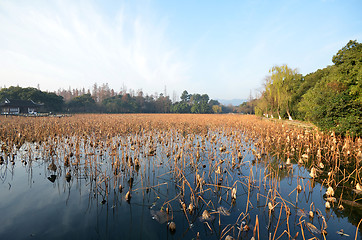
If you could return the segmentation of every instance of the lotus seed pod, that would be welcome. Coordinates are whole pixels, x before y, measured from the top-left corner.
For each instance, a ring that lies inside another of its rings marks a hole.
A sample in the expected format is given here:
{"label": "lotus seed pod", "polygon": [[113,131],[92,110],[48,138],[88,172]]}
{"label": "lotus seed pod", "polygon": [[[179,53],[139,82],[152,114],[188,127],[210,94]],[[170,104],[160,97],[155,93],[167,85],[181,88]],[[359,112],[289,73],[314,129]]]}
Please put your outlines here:
{"label": "lotus seed pod", "polygon": [[170,232],[173,233],[176,231],[176,224],[174,222],[170,222],[168,227],[169,227]]}
{"label": "lotus seed pod", "polygon": [[326,192],[326,195],[329,196],[334,196],[334,191],[332,187],[330,186],[329,186]]}

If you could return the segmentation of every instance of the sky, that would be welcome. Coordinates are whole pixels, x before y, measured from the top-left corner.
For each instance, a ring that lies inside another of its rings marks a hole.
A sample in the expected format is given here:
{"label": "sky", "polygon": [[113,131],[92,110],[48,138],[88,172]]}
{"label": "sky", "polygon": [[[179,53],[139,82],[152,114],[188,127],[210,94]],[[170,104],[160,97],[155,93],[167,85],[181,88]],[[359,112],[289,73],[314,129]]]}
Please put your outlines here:
{"label": "sky", "polygon": [[263,81],[273,66],[285,64],[305,75],[332,64],[332,56],[350,40],[362,41],[362,0],[234,0],[222,1],[212,0],[184,1],[162,0],[31,0],[0,0],[0,86],[40,87],[42,91],[55,91],[61,88],[91,88],[95,82],[99,85],[106,83],[117,92],[125,87],[136,91],[140,89],[147,94],[164,93],[179,96],[185,89],[190,93],[206,93],[213,99],[245,99],[251,95],[256,96],[260,93]]}

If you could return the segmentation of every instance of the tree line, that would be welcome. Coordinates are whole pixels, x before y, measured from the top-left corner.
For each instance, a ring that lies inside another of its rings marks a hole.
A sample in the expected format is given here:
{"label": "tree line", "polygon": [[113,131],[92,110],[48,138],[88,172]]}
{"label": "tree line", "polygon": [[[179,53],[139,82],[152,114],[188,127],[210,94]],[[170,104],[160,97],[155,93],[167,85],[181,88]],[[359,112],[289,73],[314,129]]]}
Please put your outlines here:
{"label": "tree line", "polygon": [[275,66],[270,69],[270,75],[266,77],[260,97],[255,100],[255,113],[259,115],[263,115],[267,117],[297,119],[311,122],[315,124],[323,130],[330,130],[343,135],[347,133],[354,136],[362,136],[362,44],[351,40],[333,56],[332,60],[333,64],[324,68],[308,74],[304,76],[295,69],[293,69],[286,65],[279,66]]}
{"label": "tree line", "polygon": [[0,100],[3,101],[6,99],[27,100],[32,100],[37,103],[42,103],[43,105],[41,111],[48,112],[59,112],[63,111],[64,103],[63,97],[51,92],[45,92],[38,90],[40,89],[30,87],[24,88],[17,86],[10,86],[12,87],[4,88],[0,88]]}
{"label": "tree line", "polygon": [[4,100],[5,98],[12,99],[32,100],[38,103],[43,103],[44,107],[39,111],[63,113],[203,113],[222,113],[236,111],[235,108],[221,105],[217,100],[210,99],[207,94],[190,94],[185,90],[182,94],[179,101],[172,101],[169,96],[163,93],[152,95],[144,94],[141,89],[136,92],[132,90],[128,91],[123,87],[121,91],[117,92],[112,89],[106,84],[100,85],[94,84],[92,90],[78,89],[59,89],[56,93],[44,92],[39,89],[30,87],[24,88],[17,86],[6,87],[0,89],[0,99]]}

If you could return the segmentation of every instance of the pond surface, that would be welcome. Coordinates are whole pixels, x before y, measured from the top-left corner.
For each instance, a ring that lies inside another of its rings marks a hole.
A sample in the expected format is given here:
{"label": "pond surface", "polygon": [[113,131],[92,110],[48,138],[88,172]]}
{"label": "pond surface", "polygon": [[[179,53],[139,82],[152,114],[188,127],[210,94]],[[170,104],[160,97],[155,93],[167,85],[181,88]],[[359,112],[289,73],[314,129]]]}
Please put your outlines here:
{"label": "pond surface", "polygon": [[[0,168],[0,239],[204,239],[224,239],[227,235],[241,239],[250,239],[254,236],[261,239],[291,239],[298,234],[298,239],[324,238],[323,229],[327,232],[326,239],[355,239],[357,225],[362,215],[360,209],[345,206],[344,210],[339,210],[337,203],[327,210],[325,206],[325,198],[326,186],[311,179],[307,170],[296,164],[282,166],[276,157],[256,153],[252,142],[245,139],[242,133],[228,129],[221,129],[217,131],[209,131],[206,135],[190,134],[179,132],[142,133],[111,138],[100,141],[89,138],[76,137],[51,139],[42,143],[26,143],[7,157],[1,152],[4,161]],[[176,231],[170,231],[170,222],[176,223]],[[308,217],[311,209],[315,218]],[[131,196],[127,201],[126,197],[129,191]],[[356,239],[362,239],[360,231]]]}

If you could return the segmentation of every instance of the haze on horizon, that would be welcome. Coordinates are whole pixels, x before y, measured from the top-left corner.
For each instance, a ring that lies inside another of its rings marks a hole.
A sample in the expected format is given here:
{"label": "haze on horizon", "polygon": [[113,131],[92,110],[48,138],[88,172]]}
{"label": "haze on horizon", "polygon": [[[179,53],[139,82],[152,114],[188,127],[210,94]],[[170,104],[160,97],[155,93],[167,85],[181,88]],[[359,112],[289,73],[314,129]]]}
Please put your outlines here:
{"label": "haze on horizon", "polygon": [[212,99],[247,99],[251,91],[259,89],[265,76],[273,65],[287,64],[301,73],[306,74],[332,64],[331,57],[350,40],[362,41],[362,18],[360,14],[362,2],[357,0],[345,1],[340,0],[294,1],[285,0],[265,1],[258,0],[221,2],[215,1],[171,1],[151,0],[129,1],[103,1],[99,0],[81,1],[61,0],[49,1],[1,0],[0,5],[0,86],[36,87],[39,83],[41,90],[56,91],[60,88],[91,88],[94,83],[108,83],[110,87],[118,91],[124,86],[150,94],[163,92],[166,86],[169,96],[174,90],[178,97],[185,89],[192,93],[207,93]]}

